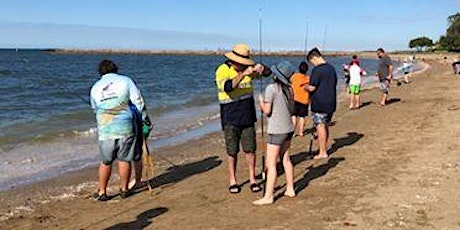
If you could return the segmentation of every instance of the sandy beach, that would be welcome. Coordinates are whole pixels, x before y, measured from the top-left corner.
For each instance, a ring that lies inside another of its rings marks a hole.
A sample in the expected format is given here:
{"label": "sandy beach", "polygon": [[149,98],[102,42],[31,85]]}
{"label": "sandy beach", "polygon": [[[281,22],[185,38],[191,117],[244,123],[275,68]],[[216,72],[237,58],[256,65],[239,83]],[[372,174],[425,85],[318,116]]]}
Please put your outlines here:
{"label": "sandy beach", "polygon": [[[238,168],[239,183],[243,184],[241,194],[228,193],[227,164],[222,133],[214,133],[178,146],[155,149],[154,155],[156,166],[153,193],[145,190],[123,200],[116,196],[109,202],[98,202],[88,199],[89,195],[96,191],[97,170],[93,168],[73,173],[57,178],[25,186],[0,193],[0,229],[243,229],[460,229],[460,179],[460,145],[457,140],[460,135],[460,79],[438,55],[422,56],[427,68],[411,78],[412,83],[391,88],[388,106],[376,107],[381,94],[376,88],[362,93],[363,107],[358,110],[348,110],[348,98],[339,100],[329,143],[335,152],[327,159],[314,161],[307,157],[309,136],[294,138],[291,153],[294,165],[295,188],[298,195],[294,198],[283,197],[285,182],[281,171],[277,184],[277,199],[273,205],[258,207],[251,204],[263,194],[253,194],[249,188],[244,156],[240,153]],[[260,159],[265,148],[263,142],[259,139],[257,172],[261,171]],[[116,177],[112,176],[109,195],[117,195],[118,186]],[[318,150],[315,142],[313,152]]]}

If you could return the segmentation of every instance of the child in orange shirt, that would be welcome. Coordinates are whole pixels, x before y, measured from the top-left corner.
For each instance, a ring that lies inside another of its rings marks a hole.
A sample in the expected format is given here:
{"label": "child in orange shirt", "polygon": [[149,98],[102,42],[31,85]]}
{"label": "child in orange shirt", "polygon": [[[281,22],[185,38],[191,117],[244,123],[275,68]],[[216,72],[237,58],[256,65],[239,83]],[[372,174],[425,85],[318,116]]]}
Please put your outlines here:
{"label": "child in orange shirt", "polygon": [[306,74],[308,70],[308,64],[305,62],[301,62],[299,66],[299,71],[294,74],[291,79],[292,81],[292,85],[294,96],[295,105],[293,122],[295,129],[297,129],[296,124],[299,119],[298,127],[299,129],[297,135],[302,136],[304,135],[305,117],[308,116],[309,93],[306,89],[310,81],[310,77]]}

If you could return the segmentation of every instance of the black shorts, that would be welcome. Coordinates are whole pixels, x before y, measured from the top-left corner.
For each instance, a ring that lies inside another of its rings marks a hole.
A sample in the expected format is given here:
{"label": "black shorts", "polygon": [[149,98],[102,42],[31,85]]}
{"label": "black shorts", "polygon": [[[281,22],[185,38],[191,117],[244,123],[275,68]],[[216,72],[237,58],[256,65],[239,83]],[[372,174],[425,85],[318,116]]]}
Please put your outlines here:
{"label": "black shorts", "polygon": [[294,115],[298,117],[304,117],[308,116],[308,104],[303,104],[299,102],[295,101]]}

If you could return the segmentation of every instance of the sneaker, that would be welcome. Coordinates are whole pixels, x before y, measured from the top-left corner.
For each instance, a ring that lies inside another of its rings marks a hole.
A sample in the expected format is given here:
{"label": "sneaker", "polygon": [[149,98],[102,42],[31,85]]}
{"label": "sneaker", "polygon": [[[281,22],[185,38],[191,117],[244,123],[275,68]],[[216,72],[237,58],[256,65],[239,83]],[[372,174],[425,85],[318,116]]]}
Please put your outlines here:
{"label": "sneaker", "polygon": [[98,201],[102,201],[102,202],[110,200],[110,198],[108,197],[106,193],[100,194],[98,193],[100,192],[97,192],[95,193],[90,197],[94,200]]}

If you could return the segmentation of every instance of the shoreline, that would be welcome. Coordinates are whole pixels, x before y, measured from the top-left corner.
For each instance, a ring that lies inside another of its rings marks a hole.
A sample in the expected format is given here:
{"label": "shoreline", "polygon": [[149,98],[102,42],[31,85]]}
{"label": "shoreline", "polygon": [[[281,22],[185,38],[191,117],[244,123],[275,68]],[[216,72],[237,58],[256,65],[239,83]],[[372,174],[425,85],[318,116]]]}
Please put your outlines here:
{"label": "shoreline", "polygon": [[[190,141],[195,141],[193,140],[204,138],[208,135],[215,135],[220,133],[220,129],[219,120],[210,120],[208,123],[196,129],[191,130],[187,132],[183,132],[179,133],[175,136],[157,139],[149,139],[149,146],[161,146],[152,150],[162,152],[166,149],[173,148],[179,145],[183,145]],[[38,179],[27,182],[23,182],[19,184],[15,184],[1,190],[0,191],[8,191],[12,189],[20,188],[29,184],[37,183],[58,177],[65,176],[66,174],[80,171],[95,167],[99,164],[96,162],[92,163],[88,162],[85,163],[86,167],[78,167],[78,169],[73,169],[69,170],[63,168],[59,170],[67,171],[55,176],[49,176],[51,173],[38,171],[30,175],[36,178],[44,177],[44,179]],[[81,133],[83,134],[78,134],[76,139],[80,139],[78,136],[82,136],[85,140],[80,144],[91,145],[91,149],[97,149],[97,141],[91,142],[94,137],[86,135],[87,130]],[[338,103],[347,103],[348,99],[348,95],[343,85],[338,90]],[[372,84],[363,85],[363,91],[372,89],[378,86],[378,81],[374,79],[367,82]],[[411,74],[416,74],[424,71],[427,67],[425,63],[420,63],[420,69]],[[26,163],[32,164],[35,160],[32,158],[25,159]],[[259,122],[256,127],[257,132],[260,133]],[[173,157],[174,153],[172,153],[167,155],[167,157]],[[69,144],[77,144],[80,142],[73,141]],[[28,144],[26,142],[24,145],[34,144],[35,141]],[[20,148],[16,152],[21,149],[25,150],[27,149]],[[56,144],[53,149],[58,147]],[[51,143],[47,143],[52,147]],[[53,170],[54,172],[58,172],[57,170]],[[403,77],[399,76],[396,79]],[[373,77],[371,74],[369,78]],[[260,113],[256,116],[259,117]],[[65,138],[63,135],[61,138]],[[23,177],[27,179],[27,176]],[[95,156],[91,158],[96,158]]]}
{"label": "shoreline", "polygon": [[[183,153],[187,151],[187,145],[200,146],[212,140],[217,139],[223,135],[218,127],[218,131],[208,132],[197,137],[192,137],[186,140],[178,141],[177,144],[171,144],[169,140],[168,143],[164,144],[160,147],[156,148],[154,146],[154,140],[149,139],[148,144],[151,150],[160,153],[158,157],[159,161],[155,161],[155,165],[160,171],[167,170],[168,167],[174,167],[178,165],[185,164],[193,160],[197,160],[196,156],[188,157]],[[97,169],[98,165],[97,161],[94,165],[73,171],[67,172],[63,174],[47,179],[25,184],[2,191],[0,191],[0,195],[7,194],[23,193],[31,188],[40,187],[49,184],[60,184],[68,180],[60,178],[73,178],[69,181],[79,181],[79,184],[91,184],[95,187],[94,181],[97,177]],[[339,106],[344,103],[348,104],[348,94],[342,89],[338,89],[338,94],[337,101]],[[264,141],[260,139],[260,120],[255,125],[258,138],[258,146]],[[429,65],[425,63],[420,64],[424,67],[412,74],[418,74],[422,73],[428,69]],[[373,90],[379,85],[372,84],[365,87],[363,87],[363,92]],[[76,186],[71,183],[64,183],[65,187],[72,189]],[[57,195],[55,191],[49,190],[47,192]],[[219,143],[221,147],[225,144],[221,141]],[[118,177],[118,174],[114,171],[113,175]],[[305,128],[308,128],[308,117]],[[264,119],[264,124],[266,124],[266,119]],[[212,122],[210,125],[212,126],[214,122]],[[96,141],[94,145],[98,145]],[[154,160],[156,154],[154,152]],[[179,137],[173,138],[178,139]]]}
{"label": "shoreline", "polygon": [[[125,200],[115,199],[105,203],[96,202],[86,198],[95,190],[96,169],[83,171],[0,194],[1,208],[0,227],[8,229],[64,229],[121,229],[125,228],[166,229],[233,229],[239,226],[250,228],[304,229],[349,229],[351,225],[356,229],[392,229],[399,226],[409,229],[429,228],[444,229],[455,229],[460,221],[458,216],[460,196],[451,192],[460,187],[460,181],[454,179],[460,169],[460,158],[456,154],[460,147],[455,141],[460,129],[458,113],[460,105],[456,99],[460,94],[456,90],[460,83],[447,66],[437,61],[428,60],[429,68],[413,77],[413,83],[400,87],[394,87],[390,93],[393,102],[384,107],[375,106],[380,94],[376,89],[363,92],[363,101],[367,104],[358,110],[350,111],[345,104],[339,103],[331,133],[331,143],[334,147],[334,152],[329,159],[314,161],[305,159],[309,136],[294,138],[291,148],[291,157],[295,166],[294,177],[297,197],[291,199],[282,197],[285,182],[283,174],[279,178],[275,205],[257,208],[250,203],[261,195],[251,193],[245,180],[247,176],[243,155],[239,155],[238,173],[243,189],[240,195],[228,194],[225,149],[221,133],[215,133],[179,146],[161,149],[154,153],[166,157],[175,164],[172,165],[160,160],[155,172],[155,187],[152,194],[144,191]],[[260,172],[260,158],[265,148],[258,135],[259,143],[257,173]],[[111,180],[109,194],[116,194],[117,180]],[[171,152],[176,153],[175,157],[168,157]],[[426,90],[431,91],[432,95],[426,94]]]}

